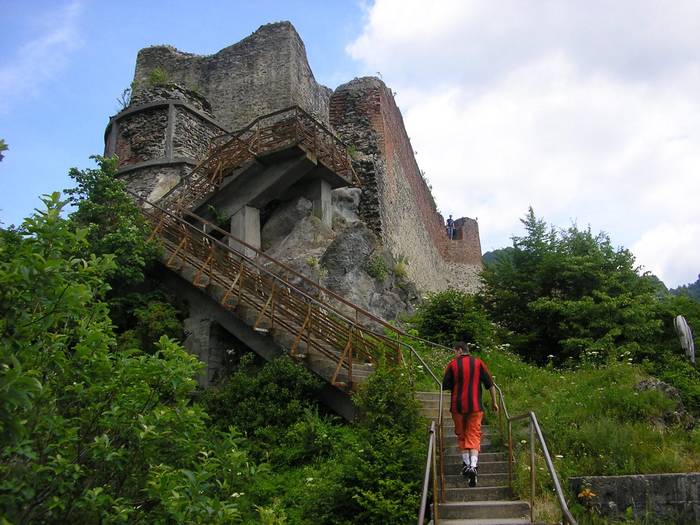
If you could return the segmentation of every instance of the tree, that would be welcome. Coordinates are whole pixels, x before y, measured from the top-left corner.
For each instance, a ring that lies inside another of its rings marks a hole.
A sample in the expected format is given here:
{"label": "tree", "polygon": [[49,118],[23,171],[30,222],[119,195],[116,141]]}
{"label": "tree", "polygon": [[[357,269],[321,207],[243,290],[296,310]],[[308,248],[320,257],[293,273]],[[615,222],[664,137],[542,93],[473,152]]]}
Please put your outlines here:
{"label": "tree", "polygon": [[474,297],[453,289],[449,289],[431,295],[419,306],[416,314],[410,322],[418,331],[421,336],[436,343],[450,347],[457,341],[476,344],[480,346],[486,346],[494,342],[493,334],[494,330],[492,324],[483,308],[479,305]]}
{"label": "tree", "polygon": [[233,491],[241,491],[250,478],[246,454],[239,449],[239,437],[227,430],[211,430],[206,412],[191,400],[200,363],[167,336],[160,339],[152,356],[137,348],[119,349],[105,298],[110,286],[106,279],[115,274],[115,256],[90,252],[90,231],[61,216],[64,204],[56,193],[44,198],[46,209],[27,219],[19,229],[0,230],[0,515],[13,523],[87,523],[129,521],[190,523],[229,523],[238,517],[237,505],[228,498]]}
{"label": "tree", "polygon": [[77,183],[77,187],[64,191],[70,197],[68,202],[77,208],[70,216],[73,223],[87,231],[87,248],[97,255],[112,254],[116,263],[109,276],[109,281],[113,288],[121,289],[141,283],[144,278],[144,271],[156,258],[158,252],[155,244],[146,241],[148,226],[143,216],[129,196],[125,193],[123,184],[115,177],[118,160],[116,156],[109,158],[93,156],[98,165],[97,169],[79,170],[73,167],[68,174]]}
{"label": "tree", "polygon": [[0,161],[2,161],[4,157],[3,152],[8,150],[9,148],[5,142],[4,139],[0,139]]}
{"label": "tree", "polygon": [[485,268],[482,275],[485,286],[481,298],[495,321],[513,332],[517,350],[525,356],[541,363],[551,359],[560,363],[572,358],[599,360],[607,356],[634,352],[653,341],[661,333],[661,321],[655,316],[654,303],[657,287],[651,280],[640,276],[634,264],[634,257],[627,249],[614,249],[607,234],[593,235],[590,229],[581,230],[575,225],[559,232],[537,217],[530,207],[527,217],[521,221],[526,229],[526,236],[513,238],[513,249]]}

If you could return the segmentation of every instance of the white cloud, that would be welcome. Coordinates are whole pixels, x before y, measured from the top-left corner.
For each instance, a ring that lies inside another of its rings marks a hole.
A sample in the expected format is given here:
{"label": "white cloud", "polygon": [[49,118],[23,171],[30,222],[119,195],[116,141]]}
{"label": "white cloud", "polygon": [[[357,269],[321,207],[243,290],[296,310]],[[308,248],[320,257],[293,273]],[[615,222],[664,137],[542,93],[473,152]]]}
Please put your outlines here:
{"label": "white cloud", "polygon": [[[582,4],[555,2],[436,2],[430,10],[420,9],[421,2],[378,0],[369,8],[364,33],[348,46],[348,53],[365,64],[366,71],[379,71],[396,92],[418,160],[433,185],[439,207],[446,213],[478,217],[484,250],[507,245],[510,235],[523,233],[518,220],[531,204],[538,215],[563,228],[572,221],[611,233],[613,242],[633,248],[640,262],[671,285],[694,281],[700,269],[700,256],[695,257],[700,221],[700,148],[700,63],[695,53],[700,46],[700,4],[693,2],[660,3],[650,2],[589,2]],[[654,255],[653,243],[659,241],[668,255]]]}
{"label": "white cloud", "polygon": [[[74,0],[69,3],[46,13],[37,19],[38,23],[34,29],[35,36],[17,48],[14,54],[0,69],[0,112],[8,111],[20,98],[36,96],[43,84],[52,78],[64,68],[71,52],[82,44],[76,27],[83,7],[78,0]],[[11,50],[5,50],[6,54]]]}

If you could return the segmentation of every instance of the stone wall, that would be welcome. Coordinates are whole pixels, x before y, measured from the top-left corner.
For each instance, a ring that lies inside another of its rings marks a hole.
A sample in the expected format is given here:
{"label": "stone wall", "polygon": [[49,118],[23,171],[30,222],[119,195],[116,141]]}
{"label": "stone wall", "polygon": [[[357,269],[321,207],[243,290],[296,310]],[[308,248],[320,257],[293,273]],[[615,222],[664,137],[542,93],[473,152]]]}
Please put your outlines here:
{"label": "stone wall", "polygon": [[[569,481],[572,491],[579,496],[580,502],[607,517],[622,518],[631,513],[635,521],[641,522],[649,519],[654,522],[661,521],[677,524],[692,523],[700,523],[700,473],[611,476],[601,476],[581,478],[571,478]],[[582,493],[584,486],[591,489],[593,496],[585,497]]]}
{"label": "stone wall", "polygon": [[119,176],[125,180],[130,190],[151,201],[157,201],[185,177],[199,161],[207,155],[213,137],[223,134],[224,130],[214,119],[209,103],[200,95],[174,84],[169,84],[140,91],[134,95],[128,107],[111,119],[106,134],[105,156],[117,154],[119,158]]}
{"label": "stone wall", "polygon": [[355,168],[363,182],[363,195],[360,208],[361,217],[381,236],[383,242],[395,257],[405,256],[408,260],[408,276],[424,291],[435,291],[451,286],[472,292],[478,287],[477,273],[481,267],[481,254],[476,222],[469,219],[462,219],[462,238],[451,242],[447,238],[443,219],[437,211],[434,200],[416,162],[411,144],[405,129],[402,117],[391,92],[378,78],[360,78],[337,88],[330,100],[330,120],[333,127],[356,154]]}
{"label": "stone wall", "polygon": [[316,82],[307,60],[304,44],[289,21],[264,25],[247,38],[212,55],[202,56],[182,52],[170,46],[156,46],[143,49],[138,53],[134,82],[134,89],[136,93],[149,87],[149,74],[158,67],[165,73],[168,80],[201,93],[211,102],[214,115],[221,124],[230,130],[240,129],[259,116],[297,104],[326,123],[328,122],[328,103],[331,91]]}
{"label": "stone wall", "polygon": [[[416,162],[400,111],[391,92],[380,79],[372,78],[355,79],[332,92],[316,82],[308,64],[303,43],[290,22],[263,25],[249,37],[212,55],[200,56],[181,52],[169,46],[150,47],[139,51],[136,65],[133,100],[129,108],[114,118],[108,132],[106,153],[117,152],[120,156],[120,169],[132,188],[152,200],[162,196],[187,173],[204,154],[212,137],[222,131],[240,129],[259,116],[294,105],[300,106],[334,129],[350,147],[354,167],[362,182],[362,196],[359,208],[360,216],[396,259],[406,257],[408,277],[423,291],[436,291],[451,286],[472,292],[478,288],[477,272],[482,268],[478,226],[474,219],[458,219],[455,240],[447,240],[443,218],[438,212],[431,193]],[[169,81],[181,86],[149,87],[149,77],[156,68],[162,70]],[[172,104],[172,98],[182,99],[182,104]],[[155,104],[159,100],[168,103],[162,106]],[[128,112],[135,107],[141,107],[138,112]]]}

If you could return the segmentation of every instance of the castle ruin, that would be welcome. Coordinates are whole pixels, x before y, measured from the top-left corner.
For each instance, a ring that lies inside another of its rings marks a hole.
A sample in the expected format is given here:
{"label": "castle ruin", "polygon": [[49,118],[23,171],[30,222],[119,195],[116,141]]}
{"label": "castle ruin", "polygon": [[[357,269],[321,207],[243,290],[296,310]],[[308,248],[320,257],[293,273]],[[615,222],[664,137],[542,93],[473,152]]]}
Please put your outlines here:
{"label": "castle ruin", "polygon": [[[422,293],[453,287],[473,293],[478,285],[476,274],[481,267],[481,251],[477,222],[469,218],[457,219],[454,240],[447,240],[444,223],[415,159],[412,147],[392,93],[381,80],[371,77],[355,79],[332,90],[316,82],[307,60],[303,42],[290,22],[263,25],[249,37],[212,55],[202,56],[181,52],[169,46],[153,46],[138,52],[131,104],[111,120],[106,132],[105,155],[118,154],[120,174],[131,187],[151,201],[157,201],[183,179],[208,153],[213,137],[244,128],[258,117],[294,106],[302,108],[337,135],[349,148],[362,190],[358,214],[394,257],[408,261],[406,272]],[[154,71],[162,72],[169,86],[152,86]],[[245,227],[237,231],[259,247],[260,232],[245,233]],[[248,215],[260,212],[248,206]],[[251,230],[251,221],[239,221]],[[326,221],[333,221],[327,206]],[[315,190],[328,193],[330,187]],[[264,224],[252,224],[258,231]]]}
{"label": "castle ruin", "polygon": [[130,103],[109,121],[105,134],[105,156],[119,155],[118,175],[141,207],[164,248],[158,280],[188,305],[185,346],[207,364],[199,382],[208,386],[223,374],[227,353],[233,347],[248,348],[267,360],[284,352],[300,360],[328,383],[324,400],[345,417],[353,417],[349,391],[372,372],[376,360],[401,363],[410,350],[400,329],[389,323],[412,311],[421,294],[452,288],[476,292],[482,256],[476,220],[458,218],[453,241],[447,237],[443,219],[422,176],[392,92],[378,78],[357,78],[332,90],[317,83],[308,64],[303,43],[290,22],[265,25],[240,42],[209,56],[188,55],[169,46],[148,47],[138,53]]}

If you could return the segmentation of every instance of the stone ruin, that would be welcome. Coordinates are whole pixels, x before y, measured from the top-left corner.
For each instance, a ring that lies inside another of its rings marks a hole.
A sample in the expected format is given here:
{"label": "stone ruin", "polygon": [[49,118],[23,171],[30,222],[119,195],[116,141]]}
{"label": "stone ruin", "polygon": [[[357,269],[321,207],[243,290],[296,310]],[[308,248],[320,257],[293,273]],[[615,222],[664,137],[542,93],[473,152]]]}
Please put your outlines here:
{"label": "stone ruin", "polygon": [[309,66],[302,40],[289,22],[264,25],[247,38],[212,55],[202,56],[182,52],[170,46],[145,47],[138,54],[130,104],[110,119],[105,135],[105,155],[119,155],[119,174],[129,189],[154,204],[174,190],[210,152],[214,143],[265,115],[297,105],[341,140],[351,157],[357,183],[319,172],[305,160],[288,160],[282,179],[252,179],[245,185],[229,185],[197,212],[223,225],[233,234],[384,319],[391,320],[410,310],[420,294],[452,287],[473,293],[478,287],[478,273],[482,266],[478,224],[473,218],[458,218],[453,241],[447,238],[444,222],[418,166],[399,110],[392,93],[381,80],[373,77],[357,78],[332,90],[317,83]]}

